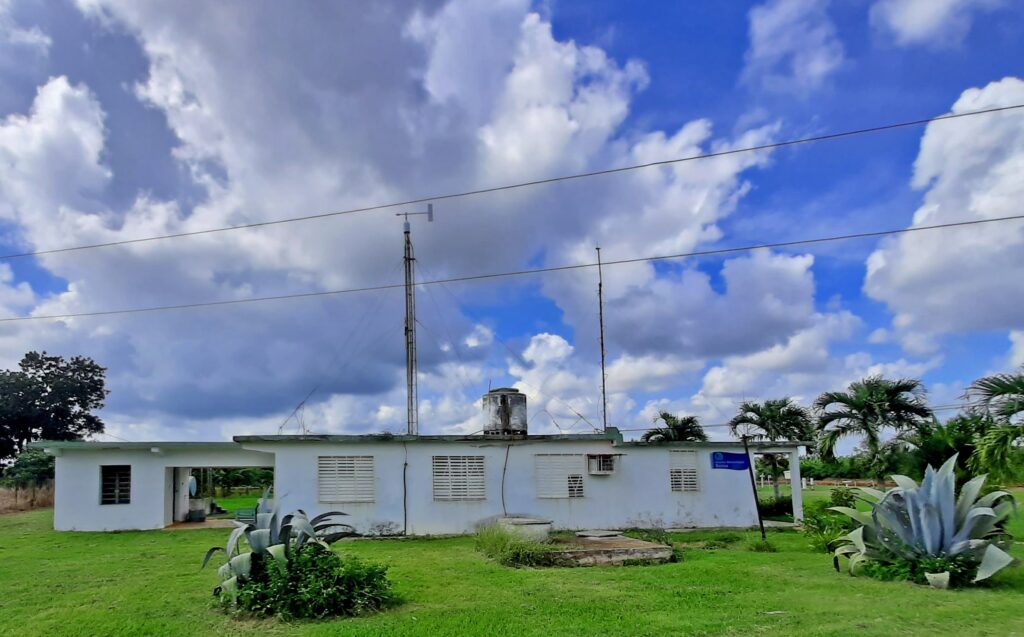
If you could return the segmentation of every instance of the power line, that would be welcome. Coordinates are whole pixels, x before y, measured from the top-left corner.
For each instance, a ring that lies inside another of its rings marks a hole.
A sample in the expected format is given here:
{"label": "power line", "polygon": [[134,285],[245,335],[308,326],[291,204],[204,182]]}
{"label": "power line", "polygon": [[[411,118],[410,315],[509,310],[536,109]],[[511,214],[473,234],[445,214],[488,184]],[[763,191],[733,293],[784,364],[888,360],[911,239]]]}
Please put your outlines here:
{"label": "power line", "polygon": [[256,228],[370,212],[416,204],[463,198],[554,183],[633,171],[653,167],[670,165],[692,161],[781,148],[923,125],[933,123],[1024,108],[1024,103],[1007,106],[941,115],[933,117],[876,126],[733,149],[698,154],[682,157],[572,174],[464,191],[329,212],[272,220],[145,237],[50,249],[0,255],[0,260],[14,259],[103,248]]}
{"label": "power line", "polygon": [[[531,390],[542,399],[557,401],[574,414],[578,419],[574,426],[580,421],[584,422],[596,431],[599,429],[591,421],[565,401],[555,396],[549,396],[545,394],[537,387],[527,382],[522,378],[516,380]],[[460,311],[467,314],[477,322],[483,323],[475,313],[465,308],[453,291],[441,281],[440,286],[451,298],[456,308]],[[492,331],[491,335],[496,340],[525,368],[531,367],[529,363],[503,339],[496,332]],[[545,385],[550,377],[559,370],[554,370],[546,377],[541,380],[540,385]],[[423,267],[423,261],[418,261],[421,268],[430,276],[429,272]],[[549,417],[554,421],[554,417],[548,412]],[[562,429],[555,421],[556,428]]]}
{"label": "power line", "polygon": [[[780,248],[856,239],[905,234],[913,232],[961,227],[1024,219],[1024,214],[995,218],[981,219],[896,229],[855,233],[814,238],[672,254],[637,257],[602,262],[604,266],[609,266],[736,253],[764,249]],[[39,320],[50,320],[153,312],[246,304],[273,301],[309,298],[404,288],[404,284],[386,284],[336,290],[310,292],[205,302],[201,302],[64,314],[0,318],[0,323]],[[421,286],[502,278],[544,273],[567,271],[598,267],[594,262],[463,276],[416,282],[415,286]]]}

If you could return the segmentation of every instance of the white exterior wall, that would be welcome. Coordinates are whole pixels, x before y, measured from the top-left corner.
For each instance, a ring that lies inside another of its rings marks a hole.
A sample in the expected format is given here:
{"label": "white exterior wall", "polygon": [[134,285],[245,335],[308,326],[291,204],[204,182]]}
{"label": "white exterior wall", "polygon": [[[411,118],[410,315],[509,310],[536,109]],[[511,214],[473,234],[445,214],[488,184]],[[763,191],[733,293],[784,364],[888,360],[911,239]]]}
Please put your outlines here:
{"label": "white exterior wall", "polygon": [[[175,467],[226,467],[273,466],[273,456],[227,445],[216,450],[165,447],[153,442],[153,447],[160,448],[162,453],[153,453],[149,448],[131,449],[61,449],[55,460],[55,501],[54,526],[56,530],[99,531],[163,528],[172,522]],[[101,470],[102,465],[131,465],[130,504],[100,504]],[[185,507],[187,511],[187,473],[185,473]]]}
{"label": "white exterior wall", "polygon": [[[341,443],[319,441],[242,443],[248,448],[275,453],[275,493],[283,511],[302,509],[311,515],[330,510],[341,510],[351,515],[349,522],[364,534],[378,524],[388,526],[393,533],[403,531],[403,468],[408,457],[407,481],[408,533],[412,535],[469,533],[483,519],[504,514],[523,514],[551,519],[557,529],[623,528],[628,526],[703,527],[744,527],[756,524],[757,519],[747,471],[711,469],[712,451],[736,451],[735,446],[695,446],[701,491],[694,493],[671,492],[669,473],[670,451],[688,448],[676,445],[628,446],[614,447],[610,441],[483,441],[477,442],[421,441],[402,444],[398,441]],[[584,497],[559,499],[537,498],[534,455],[541,453],[619,453],[617,471],[611,475],[590,475],[583,469]],[[318,502],[317,456],[341,456],[366,455],[374,456],[375,503]],[[433,455],[484,455],[487,500],[464,502],[433,501],[432,464]],[[502,504],[502,477],[504,471],[504,510]],[[504,461],[509,445],[507,469]]]}

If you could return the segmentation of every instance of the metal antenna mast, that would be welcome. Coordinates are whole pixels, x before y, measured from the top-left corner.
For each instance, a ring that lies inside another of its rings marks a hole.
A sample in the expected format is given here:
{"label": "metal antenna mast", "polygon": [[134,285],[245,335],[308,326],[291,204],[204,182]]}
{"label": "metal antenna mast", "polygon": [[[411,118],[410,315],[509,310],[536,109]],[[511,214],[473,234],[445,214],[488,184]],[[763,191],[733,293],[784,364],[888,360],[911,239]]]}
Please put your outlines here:
{"label": "metal antenna mast", "polygon": [[606,383],[606,357],[604,331],[603,308],[603,278],[601,256],[601,251],[600,246],[596,247],[599,279],[598,284],[599,318],[600,349],[601,363],[601,384],[603,425],[605,432],[608,429]]}
{"label": "metal antenna mast", "polygon": [[412,435],[418,435],[419,426],[418,419],[418,392],[416,331],[414,251],[411,236],[410,216],[421,215],[426,215],[428,223],[433,221],[433,204],[428,204],[426,212],[396,213],[396,216],[401,216],[405,218],[404,225],[405,311],[405,321],[404,328],[406,344],[407,386],[407,434]]}

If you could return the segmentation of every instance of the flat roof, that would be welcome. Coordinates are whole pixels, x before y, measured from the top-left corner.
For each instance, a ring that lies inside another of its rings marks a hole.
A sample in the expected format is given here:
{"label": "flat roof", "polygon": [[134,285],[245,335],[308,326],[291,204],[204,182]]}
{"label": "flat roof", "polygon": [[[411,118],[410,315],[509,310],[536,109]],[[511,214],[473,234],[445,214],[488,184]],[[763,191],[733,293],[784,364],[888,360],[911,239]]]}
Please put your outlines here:
{"label": "flat roof", "polygon": [[[624,441],[618,429],[610,426],[606,432],[567,434],[545,434],[511,438],[476,435],[427,435],[419,436],[383,434],[351,434],[249,435],[235,436],[232,441],[159,441],[137,442],[77,441],[32,441],[28,446],[32,448],[98,450],[148,450],[152,448],[175,449],[199,449],[216,450],[239,449],[242,443],[345,443],[350,444],[391,442],[402,443],[453,442],[509,442],[612,441],[616,447],[723,447],[743,449],[743,443],[739,441],[668,441],[646,442],[636,440]],[[803,446],[814,446],[812,441],[762,441],[748,441],[748,447],[754,450],[777,449],[791,449]]]}
{"label": "flat roof", "polygon": [[[729,440],[721,441],[659,441],[647,442],[637,440],[620,442],[615,446],[622,447],[731,447],[742,449],[745,445],[740,441]],[[813,446],[814,442],[808,441],[750,441],[746,444],[750,449],[761,450],[768,448],[795,448],[801,446]]]}
{"label": "flat roof", "polygon": [[236,442],[226,441],[159,441],[137,442],[77,441],[58,441],[41,440],[28,443],[30,448],[51,449],[88,449],[92,450],[115,449],[123,449],[127,450],[136,449],[148,450],[154,447],[168,449],[207,449],[211,450],[240,449],[240,445]]}
{"label": "flat roof", "polygon": [[352,435],[340,434],[336,435],[320,434],[288,435],[246,435],[236,436],[232,439],[238,443],[294,443],[317,442],[344,443],[356,444],[361,443],[386,443],[391,442],[402,443],[439,442],[485,442],[582,441],[610,441],[618,443],[622,438],[616,429],[613,433],[610,427],[608,433],[572,434],[553,434],[518,436],[512,437],[473,435],[416,435],[366,434]]}

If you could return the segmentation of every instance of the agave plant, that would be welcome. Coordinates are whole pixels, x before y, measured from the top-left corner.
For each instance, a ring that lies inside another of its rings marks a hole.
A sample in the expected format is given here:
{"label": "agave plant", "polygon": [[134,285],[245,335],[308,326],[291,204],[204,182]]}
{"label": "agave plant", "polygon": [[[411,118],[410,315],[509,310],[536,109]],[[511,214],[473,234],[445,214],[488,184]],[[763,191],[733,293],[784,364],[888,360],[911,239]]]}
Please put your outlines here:
{"label": "agave plant", "polygon": [[[959,498],[955,497],[955,454],[936,471],[929,465],[921,485],[906,476],[892,475],[897,486],[884,492],[868,488],[859,488],[873,508],[870,512],[844,507],[831,507],[863,525],[838,540],[841,544],[834,552],[834,566],[840,571],[840,557],[849,557],[848,571],[855,575],[869,562],[890,563],[900,561],[916,563],[933,558],[942,558],[968,564],[976,573],[972,582],[983,581],[1015,561],[1006,551],[1011,539],[1005,528],[1006,519],[1017,509],[1015,499],[1006,491],[995,491],[979,498],[986,476],[978,476],[963,485]],[[946,588],[950,582],[950,572],[924,573],[927,580],[933,587]]]}
{"label": "agave plant", "polygon": [[[268,488],[257,503],[255,524],[238,522],[230,534],[225,547],[211,547],[204,557],[201,568],[205,567],[215,553],[226,552],[227,562],[217,570],[221,578],[220,591],[233,596],[240,585],[250,578],[253,566],[253,556],[258,555],[260,559],[271,558],[283,574],[286,570],[289,561],[298,549],[310,542],[326,547],[344,537],[356,535],[352,526],[339,522],[336,518],[348,514],[335,510],[310,518],[302,509],[281,517],[278,504],[271,508]],[[243,538],[251,551],[241,552],[240,543]]]}

